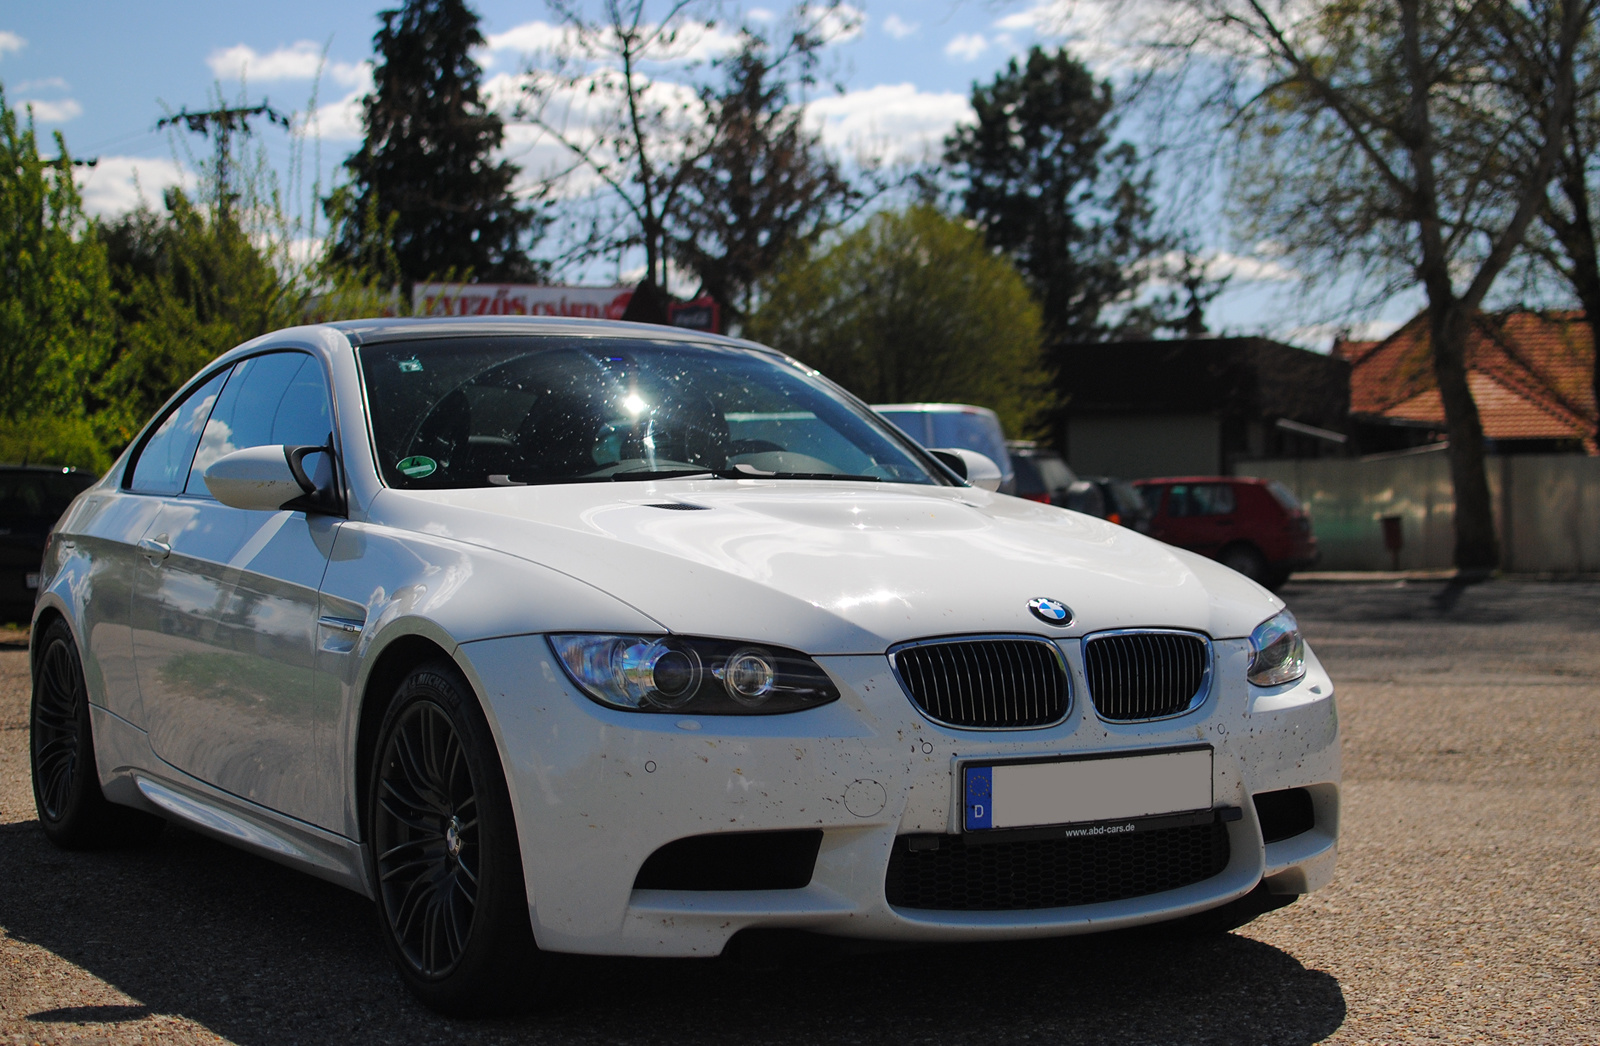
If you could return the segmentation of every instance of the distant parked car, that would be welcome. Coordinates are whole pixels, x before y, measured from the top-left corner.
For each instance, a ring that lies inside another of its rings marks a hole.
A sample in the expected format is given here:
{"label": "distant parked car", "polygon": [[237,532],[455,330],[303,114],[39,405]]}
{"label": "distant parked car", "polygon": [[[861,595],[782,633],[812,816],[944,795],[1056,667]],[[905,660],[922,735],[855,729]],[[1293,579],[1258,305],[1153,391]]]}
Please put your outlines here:
{"label": "distant parked car", "polygon": [[1107,520],[1140,532],[1148,534],[1151,528],[1151,512],[1139,490],[1130,482],[1121,478],[1106,476],[1081,477],[1080,481],[1094,487],[1100,494],[1104,509],[1100,515]]}
{"label": "distant parked car", "polygon": [[956,448],[975,451],[991,459],[1002,473],[999,493],[1016,494],[1016,478],[1001,425],[994,411],[981,406],[949,403],[906,403],[899,404],[873,405],[873,409],[926,448]]}
{"label": "distant parked car", "polygon": [[1253,478],[1200,476],[1147,479],[1135,482],[1152,514],[1150,535],[1170,544],[1206,555],[1274,590],[1281,586],[1293,571],[1314,565],[1320,556],[1307,512],[1289,489],[1279,482]]}
{"label": "distant parked car", "polygon": [[48,532],[76,496],[95,482],[96,476],[63,467],[0,465],[0,621],[26,621],[32,616],[41,562]]}
{"label": "distant parked car", "polygon": [[1009,463],[1015,474],[1015,495],[1036,502],[1066,506],[1071,489],[1079,479],[1057,451],[1039,447],[1035,441],[1007,441]]}

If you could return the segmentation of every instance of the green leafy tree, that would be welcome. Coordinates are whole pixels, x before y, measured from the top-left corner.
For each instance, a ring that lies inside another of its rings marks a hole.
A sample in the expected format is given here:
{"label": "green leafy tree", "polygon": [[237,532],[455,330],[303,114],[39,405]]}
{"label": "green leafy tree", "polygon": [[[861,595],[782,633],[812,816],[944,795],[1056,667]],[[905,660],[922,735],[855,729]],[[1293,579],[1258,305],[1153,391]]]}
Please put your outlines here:
{"label": "green leafy tree", "polygon": [[1006,258],[988,249],[981,233],[925,204],[900,212],[881,212],[829,247],[800,254],[778,269],[749,325],[749,335],[805,361],[868,402],[943,401],[975,403],[995,409],[1010,436],[1031,435],[1052,402],[1048,375],[1041,359],[1042,326],[1039,308],[1019,273]]}
{"label": "green leafy tree", "polygon": [[[37,427],[41,419],[80,421],[86,416],[85,387],[111,351],[116,325],[106,254],[82,208],[64,141],[56,135],[56,160],[41,159],[31,118],[23,125],[0,92],[0,422],[23,430]],[[50,458],[47,447],[34,460]]]}
{"label": "green leafy tree", "polygon": [[965,212],[980,223],[989,244],[1008,253],[1029,281],[1042,306],[1045,327],[1054,343],[1100,340],[1107,335],[1107,308],[1132,298],[1142,284],[1142,262],[1165,250],[1151,230],[1154,213],[1146,174],[1140,174],[1137,150],[1129,142],[1112,143],[1116,110],[1110,83],[1096,82],[1089,69],[1063,49],[1050,52],[1034,46],[1020,64],[1014,57],[989,85],[974,85],[971,100],[976,122],[960,127],[946,142],[945,162],[960,183]]}
{"label": "green leafy tree", "polygon": [[373,246],[372,229],[386,230],[400,277],[408,282],[449,274],[492,280],[528,280],[538,273],[524,248],[540,225],[535,212],[518,204],[511,189],[519,167],[490,157],[503,140],[503,120],[486,106],[480,94],[481,70],[469,52],[484,43],[476,14],[461,0],[408,0],[399,8],[380,12],[382,26],[373,39],[379,60],[374,72],[374,91],[363,102],[364,145],[344,163],[352,179],[352,193],[330,201],[329,217],[340,222],[334,258],[372,271],[387,264]]}
{"label": "green leafy tree", "polygon": [[113,447],[124,444],[181,383],[221,353],[249,339],[301,321],[305,298],[238,223],[234,212],[198,206],[180,189],[166,193],[164,215],[143,207],[104,229],[103,237],[116,273],[116,300],[124,322],[116,356],[95,384],[96,420],[105,442]]}

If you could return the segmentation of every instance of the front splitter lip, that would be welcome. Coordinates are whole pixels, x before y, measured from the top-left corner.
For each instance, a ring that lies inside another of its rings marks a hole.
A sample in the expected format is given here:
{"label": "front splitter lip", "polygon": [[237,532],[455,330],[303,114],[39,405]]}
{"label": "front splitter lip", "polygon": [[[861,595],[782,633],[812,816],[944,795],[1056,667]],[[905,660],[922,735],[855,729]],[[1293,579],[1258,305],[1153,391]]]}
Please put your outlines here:
{"label": "front splitter lip", "polygon": [[[732,934],[751,928],[801,929],[825,935],[896,942],[970,942],[1058,937],[1101,932],[1161,922],[1208,910],[1246,895],[1262,881],[1263,870],[1259,828],[1252,817],[1230,824],[1230,861],[1223,871],[1207,880],[1172,890],[1114,901],[1065,907],[992,911],[952,911],[893,907],[883,899],[880,874],[867,897],[854,892],[866,884],[847,874],[852,862],[839,859],[852,849],[882,853],[884,840],[866,835],[833,850],[833,860],[820,863],[817,877],[805,889],[793,890],[697,892],[689,891],[637,890],[631,894],[622,935],[605,949],[616,954],[718,955]],[[1302,855],[1312,862],[1333,845]]]}

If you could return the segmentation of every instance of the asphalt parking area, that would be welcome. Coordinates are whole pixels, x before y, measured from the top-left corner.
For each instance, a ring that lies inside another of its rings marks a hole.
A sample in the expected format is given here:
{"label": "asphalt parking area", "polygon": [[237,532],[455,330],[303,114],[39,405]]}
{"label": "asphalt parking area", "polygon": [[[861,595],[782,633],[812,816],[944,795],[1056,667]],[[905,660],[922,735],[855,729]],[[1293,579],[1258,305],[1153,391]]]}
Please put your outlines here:
{"label": "asphalt parking area", "polygon": [[565,962],[529,988],[544,1001],[518,1019],[464,1024],[436,1017],[412,1003],[388,968],[367,901],[176,828],[142,850],[67,855],[46,844],[35,823],[26,765],[26,655],[20,634],[0,638],[0,1042],[344,1043],[439,1042],[622,1043],[1137,1043],[1600,1042],[1600,583],[1486,583],[1292,584],[1283,592],[1336,681],[1345,731],[1345,815],[1339,871],[1330,888],[1222,938],[1090,937],[1017,945],[860,952],[803,946],[758,948],[716,961],[581,960]]}

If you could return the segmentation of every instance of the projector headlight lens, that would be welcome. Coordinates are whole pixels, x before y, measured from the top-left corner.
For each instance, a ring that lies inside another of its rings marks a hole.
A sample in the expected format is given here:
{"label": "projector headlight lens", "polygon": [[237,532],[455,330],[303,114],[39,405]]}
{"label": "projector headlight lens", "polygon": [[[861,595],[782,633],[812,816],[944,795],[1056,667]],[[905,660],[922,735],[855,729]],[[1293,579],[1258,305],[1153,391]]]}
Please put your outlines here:
{"label": "projector headlight lens", "polygon": [[1265,687],[1281,685],[1301,678],[1305,673],[1305,647],[1295,616],[1286,609],[1256,627],[1251,634],[1252,656],[1247,676],[1250,683]]}
{"label": "projector headlight lens", "polygon": [[595,634],[556,634],[548,637],[552,650],[568,675],[590,698],[606,706],[630,711],[705,714],[768,714],[797,711],[837,700],[839,691],[814,660],[796,650],[693,637]]}

